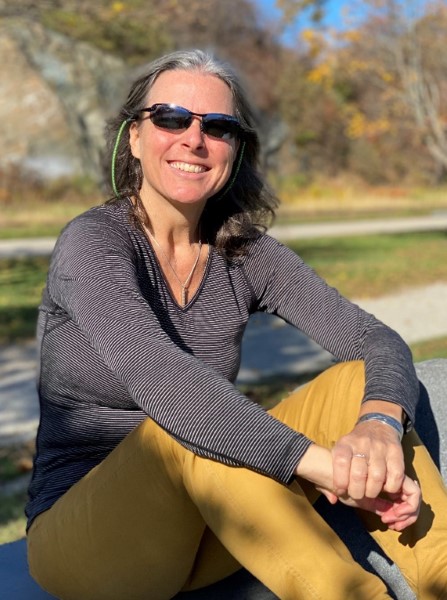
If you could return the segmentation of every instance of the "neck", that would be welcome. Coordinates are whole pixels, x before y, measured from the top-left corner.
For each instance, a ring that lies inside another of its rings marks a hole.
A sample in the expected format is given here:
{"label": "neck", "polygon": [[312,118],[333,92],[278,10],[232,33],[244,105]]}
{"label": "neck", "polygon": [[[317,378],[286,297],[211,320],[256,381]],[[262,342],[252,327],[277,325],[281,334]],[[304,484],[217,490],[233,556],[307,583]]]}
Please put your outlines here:
{"label": "neck", "polygon": [[145,201],[142,195],[142,201],[148,220],[147,228],[152,236],[165,246],[171,247],[191,245],[200,241],[200,219],[203,211],[204,205],[196,203],[192,204],[176,204],[169,202]]}

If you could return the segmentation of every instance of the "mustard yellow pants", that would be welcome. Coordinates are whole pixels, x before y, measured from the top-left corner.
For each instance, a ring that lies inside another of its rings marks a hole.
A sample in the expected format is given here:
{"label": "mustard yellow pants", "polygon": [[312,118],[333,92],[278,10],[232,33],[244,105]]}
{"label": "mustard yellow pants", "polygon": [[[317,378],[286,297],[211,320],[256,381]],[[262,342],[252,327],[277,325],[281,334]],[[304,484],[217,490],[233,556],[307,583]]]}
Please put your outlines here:
{"label": "mustard yellow pants", "polygon": [[[62,600],[167,600],[179,592],[204,587],[234,572],[243,565],[282,600],[368,600],[388,598],[385,586],[379,578],[363,570],[353,559],[344,544],[313,508],[312,503],[317,497],[315,490],[295,482],[288,487],[247,469],[230,467],[194,455],[175,441],[151,420],[147,418],[102,462],[35,520],[28,534],[28,554],[31,573],[41,586]],[[396,562],[420,600],[447,598],[447,493],[437,469],[414,432],[403,437],[408,474],[420,481],[424,499],[421,514],[416,524],[401,534],[384,529],[376,517],[366,512],[361,515],[366,527],[391,559]],[[274,416],[328,448],[355,424],[364,385],[363,363],[345,363],[332,368],[270,410]]]}

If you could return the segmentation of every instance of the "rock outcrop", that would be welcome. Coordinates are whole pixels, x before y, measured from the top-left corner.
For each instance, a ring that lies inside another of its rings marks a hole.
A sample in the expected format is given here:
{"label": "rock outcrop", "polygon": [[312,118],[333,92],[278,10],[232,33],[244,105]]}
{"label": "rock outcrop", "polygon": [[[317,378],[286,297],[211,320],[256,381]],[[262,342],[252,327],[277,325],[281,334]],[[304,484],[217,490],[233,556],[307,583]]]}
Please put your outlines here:
{"label": "rock outcrop", "polygon": [[25,17],[9,17],[0,19],[0,57],[2,73],[0,80],[0,143],[3,150],[0,155],[0,170],[12,165],[46,179],[79,174],[87,175],[99,178],[105,121],[124,99],[131,74],[123,62],[90,46],[46,29],[39,23]]}

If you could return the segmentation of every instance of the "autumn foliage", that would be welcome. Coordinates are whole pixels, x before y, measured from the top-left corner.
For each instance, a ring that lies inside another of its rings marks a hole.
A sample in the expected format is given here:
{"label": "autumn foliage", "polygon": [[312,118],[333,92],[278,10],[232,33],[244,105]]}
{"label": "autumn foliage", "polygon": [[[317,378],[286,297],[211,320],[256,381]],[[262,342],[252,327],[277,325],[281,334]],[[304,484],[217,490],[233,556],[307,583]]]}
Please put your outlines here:
{"label": "autumn foliage", "polygon": [[[163,52],[184,47],[210,48],[223,58],[230,60],[243,75],[260,116],[260,131],[265,147],[264,166],[277,176],[307,182],[318,176],[336,176],[345,172],[371,183],[438,183],[445,179],[447,171],[447,54],[444,49],[447,36],[447,7],[444,1],[424,2],[420,0],[368,0],[359,18],[336,31],[322,27],[320,19],[324,14],[324,0],[277,0],[282,17],[273,23],[261,17],[255,0],[122,0],[50,0],[37,3],[26,0],[17,0],[2,13],[25,12],[37,18],[48,27],[125,58],[131,69]],[[304,26],[298,27],[295,44],[284,43],[281,28],[295,19],[298,24],[305,10],[312,11]]]}

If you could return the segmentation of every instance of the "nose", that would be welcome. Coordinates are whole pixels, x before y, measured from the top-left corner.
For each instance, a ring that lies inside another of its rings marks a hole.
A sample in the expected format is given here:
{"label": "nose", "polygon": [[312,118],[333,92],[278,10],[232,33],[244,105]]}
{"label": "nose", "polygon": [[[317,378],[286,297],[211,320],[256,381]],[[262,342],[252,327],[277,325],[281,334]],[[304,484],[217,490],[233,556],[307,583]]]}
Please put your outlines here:
{"label": "nose", "polygon": [[204,134],[202,130],[201,118],[197,116],[193,116],[191,124],[184,132],[184,143],[192,147],[199,148],[204,146]]}

